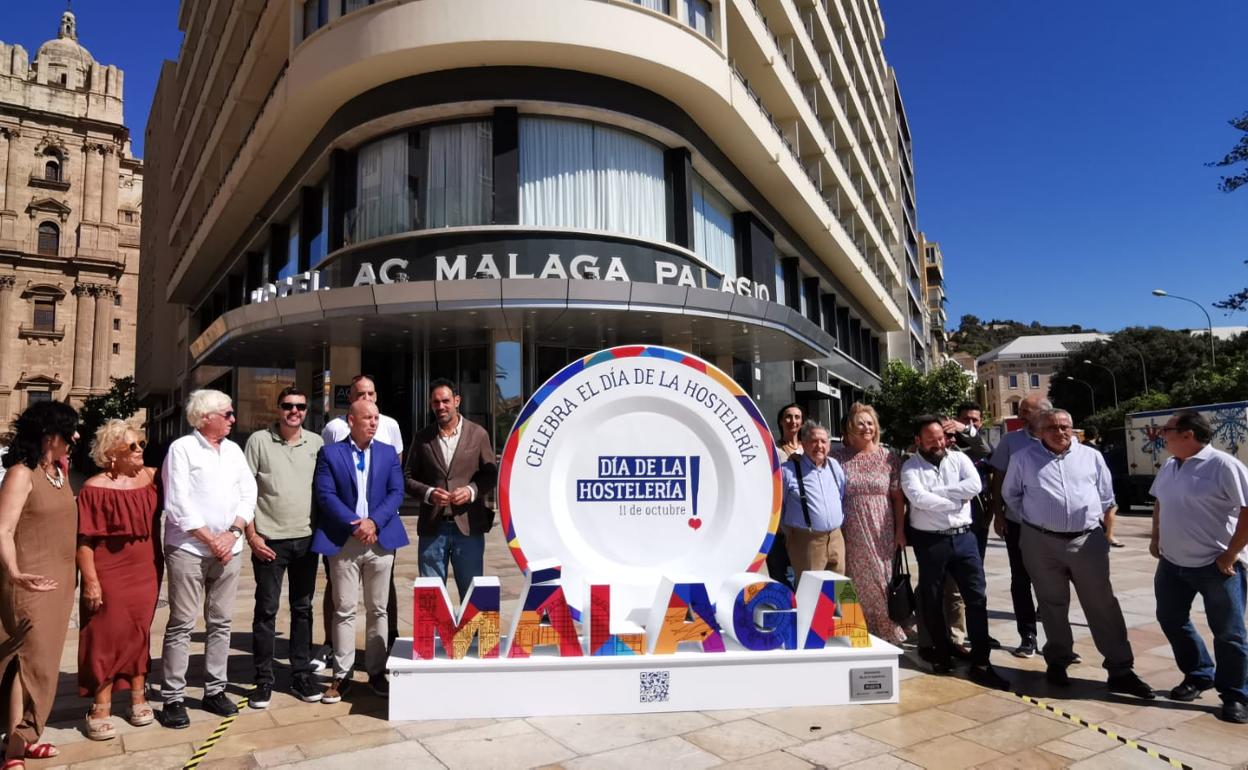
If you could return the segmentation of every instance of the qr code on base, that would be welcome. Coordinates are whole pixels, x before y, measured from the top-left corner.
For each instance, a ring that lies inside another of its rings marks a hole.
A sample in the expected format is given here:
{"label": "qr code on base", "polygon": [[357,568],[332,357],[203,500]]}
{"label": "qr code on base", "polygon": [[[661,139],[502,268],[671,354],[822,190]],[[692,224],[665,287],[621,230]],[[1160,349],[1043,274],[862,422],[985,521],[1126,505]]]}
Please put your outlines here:
{"label": "qr code on base", "polygon": [[640,703],[657,703],[669,701],[670,671],[641,671],[640,676]]}

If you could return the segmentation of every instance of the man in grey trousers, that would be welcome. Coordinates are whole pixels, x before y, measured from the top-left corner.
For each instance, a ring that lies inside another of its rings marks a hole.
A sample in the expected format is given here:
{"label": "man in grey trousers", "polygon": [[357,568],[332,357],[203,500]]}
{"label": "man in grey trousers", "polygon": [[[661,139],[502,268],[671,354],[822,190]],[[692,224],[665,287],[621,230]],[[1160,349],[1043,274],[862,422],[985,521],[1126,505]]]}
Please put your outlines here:
{"label": "man in grey trousers", "polygon": [[1074,585],[1098,651],[1109,674],[1107,683],[1109,691],[1153,699],[1154,691],[1133,672],[1134,658],[1122,612],[1110,581],[1109,543],[1101,523],[1106,513],[1115,507],[1110,473],[1101,453],[1073,440],[1073,422],[1065,410],[1047,410],[1038,417],[1039,439],[1012,456],[1002,489],[1007,506],[1021,515],[1020,548],[1038,600],[1046,640],[1043,651],[1047,665],[1046,679],[1054,685],[1067,686],[1070,682],[1066,669],[1074,660],[1073,639],[1069,621],[1070,585]]}
{"label": "man in grey trousers", "polygon": [[184,728],[191,724],[183,702],[191,636],[197,616],[202,612],[206,620],[204,710],[220,716],[231,716],[238,712],[226,693],[232,611],[240,571],[244,529],[254,519],[257,496],[256,481],[239,446],[226,439],[236,420],[230,397],[218,390],[199,390],[190,394],[185,414],[194,431],[171,444],[162,469],[164,489],[164,526],[165,576],[170,612],[163,643],[163,708],[160,721],[168,728]]}

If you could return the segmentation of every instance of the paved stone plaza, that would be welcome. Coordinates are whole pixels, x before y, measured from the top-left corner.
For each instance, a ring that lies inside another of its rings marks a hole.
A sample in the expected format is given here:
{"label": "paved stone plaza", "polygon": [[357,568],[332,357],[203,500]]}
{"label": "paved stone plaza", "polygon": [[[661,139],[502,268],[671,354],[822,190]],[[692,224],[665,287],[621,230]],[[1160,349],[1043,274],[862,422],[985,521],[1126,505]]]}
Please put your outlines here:
{"label": "paved stone plaza", "polygon": [[[1164,767],[1157,759],[1003,693],[986,690],[961,679],[928,675],[911,652],[903,659],[901,703],[888,705],[614,716],[388,723],[385,706],[360,681],[348,700],[335,705],[303,704],[278,691],[267,711],[245,710],[201,764],[202,768],[313,767],[338,768],[585,768],[750,767],[777,770],[814,767],[925,768]],[[1160,699],[1147,703],[1105,693],[1100,660],[1077,609],[1072,613],[1084,666],[1070,669],[1075,686],[1057,696],[1044,685],[1042,658],[1020,660],[998,651],[993,662],[1022,691],[1194,767],[1248,767],[1248,727],[1221,723],[1214,715],[1219,702],[1212,693],[1189,705]],[[72,629],[63,657],[61,695],[47,738],[62,747],[60,758],[28,763],[32,770],[54,767],[163,768],[181,766],[220,720],[192,707],[190,729],[132,728],[117,717],[118,739],[102,743],[88,742],[79,729],[88,701],[75,695],[76,634]],[[1154,561],[1147,555],[1147,518],[1122,518],[1118,534],[1128,545],[1112,553],[1114,579],[1135,649],[1138,673],[1160,691],[1179,683],[1166,641],[1153,620],[1152,578]],[[1008,569],[1003,543],[993,539],[988,554],[991,632],[1009,648],[1017,643],[1009,606]],[[231,665],[232,692],[241,697],[250,679],[251,576],[247,566],[236,606]],[[520,577],[497,528],[488,537],[487,572],[503,579],[504,601],[518,596]],[[416,573],[415,548],[400,551],[397,582],[408,585]],[[410,596],[400,592],[400,631],[410,635]],[[158,654],[166,615],[162,607],[154,624],[153,651]],[[192,660],[192,683],[198,683],[202,655]],[[189,705],[203,692],[192,686]],[[279,688],[288,680],[279,667]],[[407,519],[414,542],[415,519]],[[160,682],[158,662],[151,681]]]}

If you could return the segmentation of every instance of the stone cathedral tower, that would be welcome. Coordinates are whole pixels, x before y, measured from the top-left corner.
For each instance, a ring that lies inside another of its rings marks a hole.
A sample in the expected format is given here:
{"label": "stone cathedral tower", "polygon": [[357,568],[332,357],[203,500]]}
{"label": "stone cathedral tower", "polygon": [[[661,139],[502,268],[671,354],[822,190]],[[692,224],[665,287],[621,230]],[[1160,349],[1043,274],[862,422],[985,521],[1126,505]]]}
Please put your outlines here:
{"label": "stone cathedral tower", "polygon": [[109,390],[112,379],[133,374],[143,166],[130,152],[129,131],[123,120],[123,74],[117,67],[99,64],[79,41],[78,23],[72,11],[61,15],[57,37],[42,44],[32,60],[22,45],[0,43],[0,426],[34,401],[53,399],[79,404],[84,397]]}

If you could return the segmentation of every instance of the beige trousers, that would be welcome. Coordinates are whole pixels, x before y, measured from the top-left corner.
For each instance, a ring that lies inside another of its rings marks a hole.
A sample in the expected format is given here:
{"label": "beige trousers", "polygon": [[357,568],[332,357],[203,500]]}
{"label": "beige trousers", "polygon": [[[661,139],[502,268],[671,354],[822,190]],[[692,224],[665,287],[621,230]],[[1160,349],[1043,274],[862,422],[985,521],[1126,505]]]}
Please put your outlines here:
{"label": "beige trousers", "polygon": [[792,567],[795,574],[795,582],[800,581],[801,572],[812,570],[830,570],[841,574],[845,574],[845,549],[844,540],[840,529],[822,532],[793,527],[785,527],[785,533],[787,549]]}
{"label": "beige trousers", "polygon": [[355,623],[357,608],[362,593],[366,615],[365,638],[365,669],[370,676],[384,674],[387,657],[387,604],[395,552],[381,548],[377,543],[366,547],[352,536],[337,554],[329,557],[334,613],[332,632],[334,653],[334,676],[349,678],[354,666],[356,651]]}

